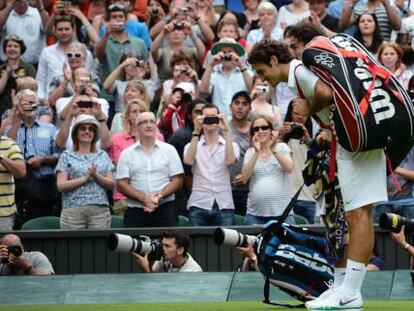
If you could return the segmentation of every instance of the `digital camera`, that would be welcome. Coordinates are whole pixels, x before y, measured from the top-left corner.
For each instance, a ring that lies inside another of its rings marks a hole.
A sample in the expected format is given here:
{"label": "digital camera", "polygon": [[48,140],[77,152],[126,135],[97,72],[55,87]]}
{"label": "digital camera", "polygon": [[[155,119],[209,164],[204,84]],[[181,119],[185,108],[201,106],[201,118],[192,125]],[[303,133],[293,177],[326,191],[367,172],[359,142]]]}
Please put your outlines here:
{"label": "digital camera", "polygon": [[173,30],[183,30],[184,28],[184,24],[181,22],[176,22],[176,20],[173,24]]}
{"label": "digital camera", "polygon": [[395,233],[399,233],[401,231],[401,227],[405,224],[405,232],[408,233],[413,233],[414,231],[414,220],[392,213],[382,213],[379,219],[379,223],[380,227],[384,229],[389,230]]}
{"label": "digital camera", "polygon": [[223,60],[226,61],[231,61],[232,59],[232,55],[228,53],[226,54],[224,54]]}
{"label": "digital camera", "polygon": [[147,236],[138,236],[138,238],[135,238],[128,235],[119,234],[115,233],[111,233],[107,239],[109,250],[120,253],[129,253],[133,252],[142,255],[148,254],[149,260],[160,260],[163,254],[163,250],[159,240],[152,240]]}
{"label": "digital camera", "polygon": [[[23,251],[22,247],[19,245],[11,245],[7,247],[9,256],[11,254],[12,254],[16,257],[20,257],[22,255]],[[8,258],[3,258],[2,261],[2,263],[6,263],[8,262]]]}

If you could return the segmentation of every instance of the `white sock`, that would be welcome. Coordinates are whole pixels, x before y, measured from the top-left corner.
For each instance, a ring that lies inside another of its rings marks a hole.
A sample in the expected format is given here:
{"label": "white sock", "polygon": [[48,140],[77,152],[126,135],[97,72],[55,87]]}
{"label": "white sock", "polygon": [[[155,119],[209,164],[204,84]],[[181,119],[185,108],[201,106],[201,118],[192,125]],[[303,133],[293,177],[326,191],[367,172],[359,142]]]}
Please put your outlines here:
{"label": "white sock", "polygon": [[345,276],[341,286],[341,290],[343,289],[345,293],[351,296],[356,294],[361,291],[362,284],[364,280],[366,272],[366,268],[365,263],[356,262],[352,260],[348,259],[346,269]]}
{"label": "white sock", "polygon": [[340,267],[334,269],[334,282],[333,287],[337,288],[342,285],[343,281],[345,277],[346,272],[346,268]]}

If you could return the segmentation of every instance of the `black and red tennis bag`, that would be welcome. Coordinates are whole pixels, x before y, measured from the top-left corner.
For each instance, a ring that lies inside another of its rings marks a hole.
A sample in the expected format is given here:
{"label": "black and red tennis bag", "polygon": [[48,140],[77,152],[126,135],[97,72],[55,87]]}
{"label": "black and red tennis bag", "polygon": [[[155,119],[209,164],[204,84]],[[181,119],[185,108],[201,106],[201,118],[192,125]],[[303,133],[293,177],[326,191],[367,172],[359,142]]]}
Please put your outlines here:
{"label": "black and red tennis bag", "polygon": [[394,169],[401,162],[414,144],[414,109],[411,97],[396,78],[376,60],[374,56],[368,52],[364,46],[351,36],[344,34],[339,34],[329,38],[320,36],[313,39],[305,48],[302,55],[302,63],[326,83],[332,87],[334,98],[334,102],[330,109],[330,127],[342,147],[351,152],[358,152],[381,148],[385,148]]}

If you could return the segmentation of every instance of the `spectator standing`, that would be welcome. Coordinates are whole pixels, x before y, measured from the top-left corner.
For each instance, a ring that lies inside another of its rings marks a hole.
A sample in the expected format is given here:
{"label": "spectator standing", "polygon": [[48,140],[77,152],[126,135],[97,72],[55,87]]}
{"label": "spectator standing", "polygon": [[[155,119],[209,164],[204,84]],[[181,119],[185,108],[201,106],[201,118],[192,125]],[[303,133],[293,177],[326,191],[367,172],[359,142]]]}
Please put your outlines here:
{"label": "spectator standing", "polygon": [[[49,16],[43,5],[43,0],[35,0],[30,2],[35,6],[29,6],[29,0],[17,0],[15,1],[6,1],[6,5],[0,12],[0,19],[1,37],[2,39],[1,46],[3,46],[4,41],[8,36],[15,35],[23,39],[28,48],[22,56],[22,60],[26,63],[36,66],[39,61],[39,56],[45,47],[46,45],[45,32],[44,30],[48,21]],[[3,62],[6,61],[6,56],[3,51],[0,51],[0,57]]]}
{"label": "spectator standing", "polygon": [[183,168],[177,152],[173,146],[156,140],[156,120],[154,114],[149,112],[140,113],[137,119],[139,141],[123,151],[118,162],[116,176],[119,189],[128,199],[128,207],[124,215],[124,222],[127,227],[153,227],[176,226],[177,220],[174,208],[174,194],[182,185],[182,180]]}
{"label": "spectator standing", "polygon": [[230,118],[229,104],[234,94],[239,91],[250,91],[252,86],[252,74],[248,69],[246,64],[241,57],[246,53],[242,46],[233,39],[229,38],[224,38],[214,44],[211,50],[213,57],[206,69],[199,85],[199,90],[201,95],[205,95],[212,94],[212,102],[215,103],[221,112],[225,117]]}
{"label": "spectator standing", "polygon": [[[74,40],[75,32],[75,25],[73,19],[68,16],[55,17],[55,36],[57,40],[57,43],[47,47],[41,52],[36,79],[38,83],[38,95],[41,102],[47,102],[50,92],[50,86],[53,78],[61,76],[64,74],[63,69],[70,46]],[[88,51],[86,55],[86,66],[89,70],[94,71],[94,65],[91,53]]]}
{"label": "spectator standing", "polygon": [[34,77],[36,76],[36,72],[33,66],[22,61],[21,56],[26,50],[26,46],[23,40],[19,37],[14,35],[6,38],[3,42],[3,51],[6,57],[6,62],[0,66],[0,115],[3,115],[4,111],[12,107],[12,97],[11,95],[12,91],[17,89],[16,80],[27,76]]}
{"label": "spectator standing", "polygon": [[[8,234],[0,237],[0,276],[15,275],[36,275],[41,276],[54,275],[54,270],[48,259],[43,253],[36,251],[26,252],[20,239],[17,235],[12,234]],[[17,254],[10,253],[8,250],[12,245]],[[16,255],[20,253],[20,256]]]}
{"label": "spectator standing", "polygon": [[114,189],[114,184],[112,172],[114,167],[106,152],[97,148],[97,143],[99,136],[100,123],[92,115],[81,114],[76,119],[71,132],[73,144],[73,149],[63,151],[56,168],[57,180],[57,188],[62,194],[62,210],[60,218],[60,228],[65,229],[106,229],[110,228],[111,220],[107,195],[107,191]]}
{"label": "spectator standing", "polygon": [[354,35],[355,39],[356,39],[361,43],[375,56],[378,50],[383,41],[383,38],[379,27],[377,17],[373,14],[369,13],[366,13],[359,15],[356,21],[357,29]]}
{"label": "spectator standing", "polygon": [[[243,179],[249,182],[249,193],[247,203],[247,209],[245,221],[245,225],[259,224],[263,224],[270,220],[276,220],[281,216],[290,200],[291,193],[288,174],[293,171],[293,161],[291,155],[291,151],[287,145],[280,141],[279,133],[274,131],[272,123],[267,117],[259,116],[252,121],[250,131],[252,146],[246,153],[244,160],[242,171]],[[293,216],[288,216],[285,222],[294,224]]]}
{"label": "spectator standing", "polygon": [[[225,116],[219,113],[218,107],[212,104],[208,104],[203,107],[201,116],[197,116],[194,122],[194,130],[191,141],[184,149],[184,163],[192,166],[193,180],[192,191],[187,206],[189,213],[190,224],[196,226],[228,226],[234,224],[234,205],[232,197],[229,167],[237,162],[239,155],[239,149],[237,144],[233,142],[232,134]],[[219,135],[220,128],[222,129],[225,137]],[[203,135],[200,134],[202,129]]]}
{"label": "spectator standing", "polygon": [[53,124],[40,121],[36,118],[37,114],[37,108],[40,104],[37,96],[35,92],[25,89],[16,94],[17,110],[12,109],[13,119],[12,124],[5,130],[6,136],[16,141],[22,151],[26,166],[27,173],[25,178],[16,181],[16,186],[15,195],[19,213],[24,215],[25,221],[34,218],[53,215],[57,202],[57,192],[55,188],[55,183],[54,168],[57,163],[59,157],[59,153],[55,147],[55,138],[57,130]]}
{"label": "spectator standing", "polygon": [[245,216],[247,203],[248,187],[241,173],[242,166],[245,154],[250,146],[250,129],[251,123],[248,119],[251,108],[251,100],[249,94],[244,91],[240,91],[233,96],[230,106],[230,110],[232,114],[232,118],[229,124],[234,142],[238,145],[240,152],[239,160],[230,169],[230,175],[232,187],[232,195],[235,208],[235,213],[242,216]]}
{"label": "spectator standing", "polygon": [[15,187],[15,178],[24,178],[26,175],[26,169],[22,154],[20,149],[16,142],[4,136],[0,136],[0,147],[1,151],[0,156],[0,170],[2,173],[0,177],[0,181],[3,185],[1,194],[3,194],[0,199],[0,231],[9,231],[13,230],[16,211],[15,197],[14,193]]}

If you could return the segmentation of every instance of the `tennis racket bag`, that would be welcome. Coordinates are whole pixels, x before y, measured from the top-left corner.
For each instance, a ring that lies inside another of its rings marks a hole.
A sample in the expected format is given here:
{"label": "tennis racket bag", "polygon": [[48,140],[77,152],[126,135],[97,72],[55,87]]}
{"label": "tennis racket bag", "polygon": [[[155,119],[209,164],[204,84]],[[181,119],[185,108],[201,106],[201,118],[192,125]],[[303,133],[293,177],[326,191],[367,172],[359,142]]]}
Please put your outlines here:
{"label": "tennis racket bag", "polygon": [[374,56],[368,52],[364,46],[351,36],[344,34],[339,34],[329,38],[320,36],[313,39],[305,48],[302,56],[303,64],[313,72],[333,89],[334,103],[330,108],[330,127],[342,147],[351,152],[357,152],[381,148],[385,148],[394,168],[404,159],[414,143],[414,109],[411,97],[396,78],[376,60]]}
{"label": "tennis racket bag", "polygon": [[270,221],[264,225],[258,247],[259,269],[266,279],[264,289],[265,303],[290,307],[300,307],[304,305],[302,304],[295,306],[269,300],[269,285],[270,283],[276,286],[293,297],[303,302],[316,298],[332,284],[333,284],[334,272],[332,267],[328,262],[325,256],[326,247],[327,247],[325,235],[311,231],[305,228],[293,226],[285,223],[280,225],[277,221]]}

